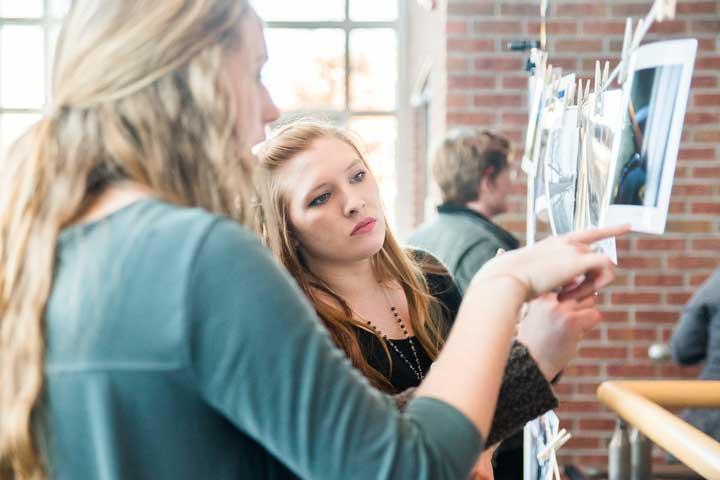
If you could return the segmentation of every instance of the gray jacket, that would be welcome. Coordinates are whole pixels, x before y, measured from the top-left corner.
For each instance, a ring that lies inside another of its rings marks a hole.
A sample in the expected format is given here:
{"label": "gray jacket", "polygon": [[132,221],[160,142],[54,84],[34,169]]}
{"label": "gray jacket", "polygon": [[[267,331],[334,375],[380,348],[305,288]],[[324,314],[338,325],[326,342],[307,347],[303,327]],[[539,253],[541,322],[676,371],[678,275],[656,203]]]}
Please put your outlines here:
{"label": "gray jacket", "polygon": [[514,236],[474,210],[444,203],[438,207],[438,215],[422,225],[411,236],[409,240],[410,245],[430,252],[442,262],[449,270],[463,293],[474,275],[483,265],[497,254],[498,249],[511,250],[518,248],[519,242]]}
{"label": "gray jacket", "polygon": [[[706,380],[720,380],[720,268],[715,271],[697,291],[685,307],[679,322],[675,328],[671,340],[671,349],[673,358],[678,364],[689,365],[705,362],[699,378]],[[684,419],[715,439],[720,441],[720,409],[689,409],[684,411],[682,415]]]}
{"label": "gray jacket", "polygon": [[696,292],[685,307],[679,322],[675,328],[671,341],[671,347],[673,358],[677,363],[684,365],[691,365],[704,361],[705,365],[700,375],[701,379],[720,380],[720,269],[717,269]]}
{"label": "gray jacket", "polygon": [[[465,292],[474,275],[486,262],[495,257],[499,248],[510,250],[518,248],[519,242],[514,236],[474,210],[449,204],[443,204],[438,207],[438,215],[422,225],[411,236],[409,240],[410,245],[429,252],[443,263],[451,274],[460,290]],[[504,441],[498,449],[498,453],[514,451],[516,456],[522,448],[522,431]],[[500,480],[504,478],[496,468],[498,475],[494,476]]]}

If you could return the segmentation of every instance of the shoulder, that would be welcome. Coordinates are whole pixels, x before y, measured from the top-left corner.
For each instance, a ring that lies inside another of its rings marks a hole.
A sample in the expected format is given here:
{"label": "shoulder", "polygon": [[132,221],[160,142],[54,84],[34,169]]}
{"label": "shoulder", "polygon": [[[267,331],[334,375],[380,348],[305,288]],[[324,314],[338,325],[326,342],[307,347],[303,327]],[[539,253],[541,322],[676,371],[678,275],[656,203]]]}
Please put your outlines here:
{"label": "shoulder", "polygon": [[440,212],[432,218],[421,225],[417,230],[413,237],[417,236],[420,237],[430,235],[447,233],[446,229],[451,228],[455,231],[476,231],[484,226],[481,221],[469,215],[460,213],[456,213]]}
{"label": "shoulder", "polygon": [[199,269],[214,268],[219,276],[231,268],[237,271],[241,270],[246,277],[255,278],[265,272],[278,270],[275,261],[256,235],[245,226],[227,217],[211,213],[201,208],[191,208],[179,206],[156,200],[145,201],[134,210],[126,225],[132,232],[128,239],[129,244],[135,241],[142,244],[143,257],[154,265],[164,265],[164,269],[171,271],[180,276],[191,276]]}
{"label": "shoulder", "polygon": [[408,247],[407,252],[419,267],[423,273],[428,289],[428,293],[442,306],[447,310],[446,315],[448,324],[452,324],[459,308],[462,298],[460,291],[452,275],[441,261],[427,251]]}
{"label": "shoulder", "polygon": [[160,201],[153,200],[148,202],[140,208],[134,221],[136,225],[140,223],[140,227],[149,238],[159,243],[172,243],[176,245],[184,243],[193,243],[196,248],[201,248],[208,243],[220,243],[233,244],[238,247],[259,248],[264,249],[256,235],[245,226],[224,216],[211,213],[201,208],[192,208],[175,205]]}
{"label": "shoulder", "polygon": [[[464,213],[440,213],[434,218],[421,225],[409,238],[410,244],[433,252],[442,258],[452,270],[459,258],[471,250],[480,246],[488,244],[503,244],[496,228],[479,217]],[[510,246],[503,246],[506,250]]]}
{"label": "shoulder", "polygon": [[441,280],[448,278],[452,279],[449,269],[436,257],[426,250],[412,246],[405,249],[405,250],[411,259],[420,269],[428,282]]}
{"label": "shoulder", "polygon": [[686,306],[686,308],[696,308],[701,306],[710,309],[712,314],[720,310],[720,268],[717,268],[703,283],[696,291],[691,299]]}
{"label": "shoulder", "polygon": [[492,258],[494,258],[497,253],[498,249],[502,248],[507,249],[507,246],[492,236],[479,238],[467,247],[460,259],[460,263],[470,264],[470,266],[479,268]]}

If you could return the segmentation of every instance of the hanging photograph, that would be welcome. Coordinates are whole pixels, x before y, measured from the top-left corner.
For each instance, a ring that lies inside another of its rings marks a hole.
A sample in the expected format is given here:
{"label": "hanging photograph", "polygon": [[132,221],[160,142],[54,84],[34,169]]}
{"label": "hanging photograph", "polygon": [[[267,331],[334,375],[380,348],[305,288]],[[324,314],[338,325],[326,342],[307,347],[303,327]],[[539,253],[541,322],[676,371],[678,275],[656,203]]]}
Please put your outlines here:
{"label": "hanging photograph", "polygon": [[536,73],[536,75],[530,79],[530,88],[528,100],[529,108],[528,124],[525,139],[525,147],[521,165],[522,170],[530,177],[536,176],[538,163],[535,154],[535,147],[541,120],[545,79],[543,75]]}
{"label": "hanging photograph", "polygon": [[558,94],[558,98],[564,102],[562,113],[549,133],[544,164],[545,191],[548,199],[548,215],[553,234],[558,235],[571,232],[573,225],[573,217],[577,177],[578,135],[578,111],[576,106],[566,107],[565,97],[575,82],[575,74],[562,77]]}
{"label": "hanging photograph", "polygon": [[539,117],[540,123],[537,130],[533,156],[537,164],[533,190],[535,197],[535,213],[537,220],[545,223],[549,222],[549,198],[546,179],[547,172],[546,168],[548,152],[551,147],[550,142],[556,138],[551,134],[561,128],[565,107],[564,95],[569,86],[575,81],[569,77],[564,83],[560,82],[559,74],[556,69],[554,79],[544,89],[541,113]]}
{"label": "hanging photograph", "polygon": [[[580,119],[578,157],[578,172],[575,195],[574,230],[579,231],[596,228],[599,224],[604,203],[611,153],[612,140],[617,134],[621,109],[621,91],[607,91],[599,101],[594,93],[590,94],[587,101],[579,111]],[[609,238],[593,244],[594,249],[602,252],[617,264],[617,253],[615,239]]]}
{"label": "hanging photograph", "polygon": [[622,90],[613,90],[603,92],[600,99],[595,99],[595,94],[591,94],[589,102],[592,110],[588,123],[587,175],[586,179],[588,188],[588,226],[593,229],[600,224],[601,210],[605,205],[605,197],[612,156],[612,150],[614,139],[620,132],[622,109]]}
{"label": "hanging photograph", "polygon": [[628,68],[628,76],[623,89],[624,114],[620,133],[613,143],[613,151],[608,182],[608,208],[603,212],[602,225],[631,224],[633,230],[650,233],[663,233],[665,229],[676,162],[688,98],[697,44],[696,39],[684,39],[648,44],[639,48],[632,54]]}

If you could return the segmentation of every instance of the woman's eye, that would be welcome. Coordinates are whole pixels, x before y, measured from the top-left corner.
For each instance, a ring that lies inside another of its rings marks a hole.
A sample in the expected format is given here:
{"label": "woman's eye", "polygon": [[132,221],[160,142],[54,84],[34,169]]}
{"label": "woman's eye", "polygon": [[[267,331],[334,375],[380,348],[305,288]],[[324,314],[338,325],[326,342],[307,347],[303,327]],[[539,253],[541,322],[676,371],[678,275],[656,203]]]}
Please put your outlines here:
{"label": "woman's eye", "polygon": [[310,202],[309,206],[311,207],[321,205],[325,203],[326,203],[330,196],[330,193],[325,193],[315,198]]}
{"label": "woman's eye", "polygon": [[358,183],[363,181],[366,175],[366,172],[364,171],[360,171],[353,176],[352,179],[353,182]]}

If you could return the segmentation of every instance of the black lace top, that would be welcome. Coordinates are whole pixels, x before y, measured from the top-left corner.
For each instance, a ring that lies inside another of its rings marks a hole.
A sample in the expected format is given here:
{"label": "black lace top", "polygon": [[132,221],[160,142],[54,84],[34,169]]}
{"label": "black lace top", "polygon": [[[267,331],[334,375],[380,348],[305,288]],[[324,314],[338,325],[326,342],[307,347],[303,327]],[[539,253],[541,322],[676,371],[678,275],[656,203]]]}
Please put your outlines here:
{"label": "black lace top", "polygon": [[[486,445],[491,445],[520,431],[525,423],[556,407],[558,403],[550,385],[525,347],[517,341],[513,341],[505,370],[491,429]],[[421,383],[406,361],[392,348],[388,346],[392,361],[392,368],[388,364],[386,353],[377,337],[363,329],[357,328],[359,341],[369,363],[389,379],[396,397],[396,403],[402,408],[403,403],[412,397],[414,389]],[[430,293],[438,300],[444,312],[443,319],[448,333],[458,312],[462,300],[462,296],[452,277],[437,259],[426,252],[412,249],[411,254],[421,263],[437,266],[437,273],[425,273]],[[432,363],[428,355],[416,340],[415,349],[424,375],[428,372]],[[415,361],[409,340],[392,340],[396,346],[414,367]],[[518,440],[515,446],[521,445],[521,433]]]}
{"label": "black lace top", "polygon": [[[362,328],[356,328],[360,344],[370,365],[389,379],[393,389],[393,393],[399,393],[409,388],[418,386],[420,382],[412,367],[416,370],[418,362],[424,376],[430,368],[432,361],[417,339],[412,337],[415,353],[408,339],[390,340],[394,346],[386,344],[392,363],[388,365],[388,357],[383,346],[376,336]],[[425,276],[429,289],[430,294],[437,299],[443,312],[443,328],[448,332],[459,309],[462,297],[458,288],[449,273],[426,273]],[[418,259],[426,263],[437,265],[439,271],[445,270],[435,258],[424,252],[415,250],[411,253]]]}

